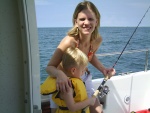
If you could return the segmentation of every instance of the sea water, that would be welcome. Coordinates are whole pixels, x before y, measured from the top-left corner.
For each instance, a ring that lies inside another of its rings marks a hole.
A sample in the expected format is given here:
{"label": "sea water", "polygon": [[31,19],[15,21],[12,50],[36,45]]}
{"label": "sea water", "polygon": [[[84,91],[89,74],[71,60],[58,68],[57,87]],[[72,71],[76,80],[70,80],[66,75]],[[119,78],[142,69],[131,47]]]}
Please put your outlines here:
{"label": "sea water", "polygon": [[[150,27],[139,27],[136,31],[132,37],[132,35],[135,29],[135,27],[101,27],[100,29],[100,33],[103,39],[102,43],[96,54],[110,53],[115,52],[122,52],[128,41],[131,37],[131,39],[125,50],[125,51],[130,50],[146,49],[150,49]],[[40,71],[41,83],[45,80],[48,75],[45,70],[48,63],[60,41],[65,37],[67,33],[70,28],[68,26],[67,28],[63,27],[57,27],[53,28],[38,28],[39,47],[40,55]],[[144,71],[145,63],[145,59],[146,55],[145,52],[137,52],[139,53],[129,54],[122,54],[119,60],[114,68],[116,69],[116,75],[123,73],[133,72]],[[98,57],[98,58],[105,67],[111,68],[119,57],[119,54],[111,56]],[[94,79],[103,77],[102,73],[96,69],[95,69],[90,63],[88,67]],[[150,60],[150,54],[149,56],[149,62]],[[147,68],[150,69],[150,66]]]}

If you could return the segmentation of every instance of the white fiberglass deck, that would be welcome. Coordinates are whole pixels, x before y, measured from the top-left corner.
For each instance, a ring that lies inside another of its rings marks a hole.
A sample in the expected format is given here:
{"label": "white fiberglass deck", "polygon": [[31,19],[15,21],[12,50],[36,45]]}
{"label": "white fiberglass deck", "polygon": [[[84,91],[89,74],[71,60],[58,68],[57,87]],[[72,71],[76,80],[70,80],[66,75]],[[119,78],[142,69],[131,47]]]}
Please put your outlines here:
{"label": "white fiberglass deck", "polygon": [[[110,87],[109,88],[110,91],[102,100],[104,103],[103,107],[104,111],[104,113],[129,113],[132,111],[137,111],[150,108],[150,71],[145,72],[143,71],[141,72],[131,73],[127,75],[114,76],[106,82],[106,85]],[[94,88],[97,89],[103,79],[94,79],[93,82]]]}

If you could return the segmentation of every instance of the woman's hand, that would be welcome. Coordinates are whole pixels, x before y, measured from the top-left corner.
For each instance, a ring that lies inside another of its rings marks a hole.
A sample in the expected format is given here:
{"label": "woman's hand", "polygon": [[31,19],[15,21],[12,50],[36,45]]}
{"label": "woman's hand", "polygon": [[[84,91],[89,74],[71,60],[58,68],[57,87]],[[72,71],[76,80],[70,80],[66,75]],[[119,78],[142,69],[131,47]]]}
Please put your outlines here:
{"label": "woman's hand", "polygon": [[60,92],[67,93],[65,92],[69,91],[69,87],[72,87],[71,81],[65,74],[65,73],[60,70],[59,69],[57,73],[56,86],[57,90],[62,91]]}
{"label": "woman's hand", "polygon": [[106,78],[107,75],[109,79],[114,75],[115,75],[116,72],[114,68],[105,68],[103,71],[103,73]]}

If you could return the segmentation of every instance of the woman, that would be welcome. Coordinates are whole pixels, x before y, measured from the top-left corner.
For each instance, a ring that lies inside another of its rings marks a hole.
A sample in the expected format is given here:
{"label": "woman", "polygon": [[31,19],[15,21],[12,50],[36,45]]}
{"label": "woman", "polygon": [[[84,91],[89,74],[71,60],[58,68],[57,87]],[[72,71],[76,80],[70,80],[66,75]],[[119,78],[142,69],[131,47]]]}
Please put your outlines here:
{"label": "woman", "polygon": [[[70,47],[77,47],[87,55],[90,63],[101,72],[102,72],[104,76],[108,75],[110,77],[109,78],[115,74],[115,70],[111,68],[112,69],[108,69],[104,67],[98,59],[95,54],[99,47],[102,41],[102,39],[98,31],[98,30],[100,26],[100,14],[99,12],[93,3],[88,1],[84,1],[84,2],[79,3],[76,8],[73,15],[73,26],[71,30],[69,31],[67,36],[62,39],[62,40],[55,51],[47,66],[46,70],[48,74],[53,76],[57,78],[57,82],[56,87],[57,85],[57,90],[61,90],[60,91],[65,93],[71,86],[71,82],[70,81],[65,74],[61,71],[62,69],[61,63],[63,54],[66,49]],[[89,97],[93,95],[94,92],[92,86],[91,76],[88,72],[88,74],[83,75],[83,81],[85,82],[88,94]],[[98,99],[97,100],[94,105],[90,107],[90,112],[93,113],[101,113],[102,110],[99,102]]]}

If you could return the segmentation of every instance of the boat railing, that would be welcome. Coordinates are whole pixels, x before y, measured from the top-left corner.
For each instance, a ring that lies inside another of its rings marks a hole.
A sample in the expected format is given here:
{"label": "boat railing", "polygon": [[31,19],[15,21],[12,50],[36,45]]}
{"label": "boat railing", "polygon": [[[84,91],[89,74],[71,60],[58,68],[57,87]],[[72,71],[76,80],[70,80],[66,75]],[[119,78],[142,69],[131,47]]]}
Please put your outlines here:
{"label": "boat railing", "polygon": [[[145,52],[146,53],[145,60],[145,69],[143,70],[147,71],[148,69],[148,63],[149,53],[150,49],[141,49],[137,50],[132,50],[124,51],[122,54],[128,54],[141,52]],[[96,56],[101,57],[107,56],[111,56],[120,54],[122,53],[120,52],[111,52],[113,53],[108,53],[96,54]]]}

